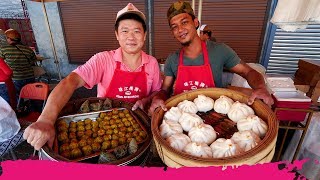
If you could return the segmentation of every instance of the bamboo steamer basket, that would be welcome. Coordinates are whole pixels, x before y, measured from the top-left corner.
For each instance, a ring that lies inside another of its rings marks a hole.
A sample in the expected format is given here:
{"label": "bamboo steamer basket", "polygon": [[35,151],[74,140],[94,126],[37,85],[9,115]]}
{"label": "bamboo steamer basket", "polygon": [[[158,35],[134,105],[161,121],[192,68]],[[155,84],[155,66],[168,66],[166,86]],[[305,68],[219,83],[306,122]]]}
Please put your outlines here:
{"label": "bamboo steamer basket", "polygon": [[[278,129],[278,122],[274,113],[266,104],[259,100],[256,100],[251,107],[254,109],[256,115],[258,116],[268,124],[268,130],[265,136],[257,146],[246,152],[231,157],[219,158],[208,158],[196,157],[179,151],[173,148],[161,137],[159,129],[165,112],[161,108],[157,108],[152,118],[151,127],[156,148],[160,157],[165,164],[170,167],[180,167],[184,166],[193,167],[218,166],[239,165],[251,165],[270,162],[274,155]],[[200,89],[187,92],[174,96],[167,100],[165,104],[168,109],[175,106],[180,102],[184,100],[189,100],[193,101],[198,95],[202,94],[216,100],[222,95],[228,96],[235,101],[246,103],[249,97],[246,95],[240,92],[228,89],[218,88],[209,88],[205,89]]]}

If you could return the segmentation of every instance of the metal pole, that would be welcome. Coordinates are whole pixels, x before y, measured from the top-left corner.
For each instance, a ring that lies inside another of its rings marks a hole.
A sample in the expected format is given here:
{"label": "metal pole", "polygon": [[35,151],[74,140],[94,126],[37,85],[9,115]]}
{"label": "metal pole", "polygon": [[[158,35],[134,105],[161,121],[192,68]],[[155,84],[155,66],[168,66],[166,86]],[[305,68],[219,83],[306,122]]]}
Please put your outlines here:
{"label": "metal pole", "polygon": [[[198,11],[198,19],[199,21],[197,22],[201,23],[202,13],[202,0],[199,0]],[[198,35],[200,35],[200,29],[199,27],[197,31]],[[200,24],[199,25],[200,27]]]}
{"label": "metal pole", "polygon": [[43,10],[45,18],[45,19],[49,33],[50,37],[51,45],[54,57],[54,62],[56,65],[56,67],[58,71],[59,79],[61,80],[62,78],[61,77],[60,66],[59,61],[57,56],[55,47],[52,34],[50,26],[48,19],[46,8],[44,2],[44,0],[41,0]]}
{"label": "metal pole", "polygon": [[147,24],[148,34],[147,43],[147,47],[149,55],[150,55],[154,56],[155,54],[153,46],[154,42],[153,43],[154,36],[153,38],[154,29],[153,24],[154,14],[153,16],[154,9],[154,5],[153,0],[146,0],[147,8],[148,19]]}

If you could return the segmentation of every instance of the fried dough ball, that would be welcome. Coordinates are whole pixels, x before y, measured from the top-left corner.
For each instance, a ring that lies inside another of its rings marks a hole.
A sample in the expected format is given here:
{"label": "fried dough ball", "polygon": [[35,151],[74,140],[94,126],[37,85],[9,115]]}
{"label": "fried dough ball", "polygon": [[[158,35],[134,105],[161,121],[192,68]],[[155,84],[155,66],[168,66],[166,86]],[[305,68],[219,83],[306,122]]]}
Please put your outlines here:
{"label": "fried dough ball", "polygon": [[128,139],[133,137],[133,134],[129,132],[127,133],[126,133],[125,137]]}
{"label": "fried dough ball", "polygon": [[57,128],[59,132],[67,132],[68,131],[68,127],[66,126],[58,126]]}
{"label": "fried dough ball", "polygon": [[85,135],[84,131],[78,131],[77,133],[77,137],[80,138],[84,135]]}
{"label": "fried dough ball", "polygon": [[92,132],[92,138],[94,138],[98,137],[98,133],[94,132],[93,134]]}
{"label": "fried dough ball", "polygon": [[72,149],[72,151],[70,153],[70,158],[74,159],[78,158],[82,156],[82,153],[80,149],[78,148],[74,148],[76,149]]}
{"label": "fried dough ball", "polygon": [[144,131],[140,131],[139,136],[141,136],[143,139],[147,137],[147,133]]}
{"label": "fried dough ball", "polygon": [[123,112],[124,114],[128,114],[130,112],[126,109],[124,109]]}
{"label": "fried dough ball", "polygon": [[118,134],[119,133],[119,129],[118,128],[114,128],[116,129],[113,129],[113,134]]}
{"label": "fried dough ball", "polygon": [[88,140],[86,139],[91,138],[87,135],[85,134],[80,138],[83,139]]}
{"label": "fried dough ball", "polygon": [[84,120],[84,124],[87,125],[92,123],[92,120],[88,118]]}
{"label": "fried dough ball", "polygon": [[111,124],[111,129],[113,129],[117,128],[117,124],[113,124],[112,126]]}
{"label": "fried dough ball", "polygon": [[77,128],[75,127],[70,127],[69,130],[69,132],[75,132],[73,133],[77,132]]}
{"label": "fried dough ball", "polygon": [[133,132],[134,131],[132,127],[128,127],[127,130],[127,132]]}
{"label": "fried dough ball", "polygon": [[100,127],[93,127],[92,130],[94,132],[98,132],[99,128]]}
{"label": "fried dough ball", "polygon": [[76,122],[72,121],[71,121],[69,125],[70,128],[76,128],[77,126]]}
{"label": "fried dough ball", "polygon": [[117,109],[113,109],[112,112],[113,115],[115,115],[119,114],[119,111]]}
{"label": "fried dough ball", "polygon": [[86,130],[91,130],[92,128],[91,124],[87,124],[85,127]]}
{"label": "fried dough ball", "polygon": [[98,132],[98,136],[104,136],[105,134],[105,130],[103,129],[99,129],[101,130],[98,130],[97,134]]}
{"label": "fried dough ball", "polygon": [[94,142],[101,143],[103,142],[103,138],[99,136],[95,138],[94,141]]}
{"label": "fried dough ball", "polygon": [[101,150],[105,151],[103,150],[107,150],[111,148],[111,141],[105,141],[102,143]]}
{"label": "fried dough ball", "polygon": [[109,135],[113,134],[113,130],[112,129],[108,129],[110,130],[107,130],[105,134]]}
{"label": "fried dough ball", "polygon": [[132,133],[134,137],[135,137],[139,136],[140,132],[136,130]]}
{"label": "fried dough ball", "polygon": [[70,143],[78,143],[78,140],[75,138],[71,139],[70,138]]}
{"label": "fried dough ball", "polygon": [[69,139],[76,139],[77,137],[77,136],[75,132],[70,132],[69,135]]}
{"label": "fried dough ball", "polygon": [[84,121],[78,121],[76,122],[77,126],[84,126]]}
{"label": "fried dough ball", "polygon": [[126,122],[123,122],[126,127],[130,127],[131,125],[132,124],[128,121],[124,121]]}
{"label": "fried dough ball", "polygon": [[127,132],[127,128],[125,127],[120,127],[119,130],[121,132]]}
{"label": "fried dough ball", "polygon": [[94,143],[90,146],[92,147],[92,151],[96,152],[100,151],[101,145],[98,143]]}
{"label": "fried dough ball", "polygon": [[57,126],[64,126],[68,127],[68,125],[66,121],[62,119],[61,119],[57,121]]}
{"label": "fried dough ball", "polygon": [[126,133],[125,131],[120,131],[118,134],[119,137],[125,137]]}
{"label": "fried dough ball", "polygon": [[119,145],[119,141],[114,139],[112,140],[111,141],[111,147],[114,148],[118,146]]}
{"label": "fried dough ball", "polygon": [[62,142],[63,141],[69,140],[68,139],[68,133],[66,132],[60,132],[58,135],[58,140]]}
{"label": "fried dough ball", "polygon": [[99,114],[99,118],[103,118],[107,115],[106,112],[102,112]]}
{"label": "fried dough ball", "polygon": [[120,128],[125,126],[124,123],[121,122],[117,124],[117,127]]}
{"label": "fried dough ball", "polygon": [[118,114],[120,118],[121,118],[125,117],[125,113],[121,112],[118,112],[120,113]]}
{"label": "fried dough ball", "polygon": [[115,125],[116,123],[116,119],[111,119],[110,121],[110,125]]}
{"label": "fried dough ball", "polygon": [[115,134],[112,135],[112,140],[118,140],[120,138]]}
{"label": "fried dough ball", "polygon": [[86,140],[87,144],[88,145],[92,145],[94,143],[94,139],[90,138],[89,138]]}
{"label": "fried dough ball", "polygon": [[90,155],[91,153],[92,155],[92,147],[89,145],[85,145],[87,146],[82,147],[83,154],[86,156]]}
{"label": "fried dough ball", "polygon": [[135,138],[137,142],[141,142],[145,139],[144,138],[140,136],[136,136]]}
{"label": "fried dough ball", "polygon": [[104,141],[112,140],[112,135],[108,134],[106,135],[104,135],[103,138]]}
{"label": "fried dough ball", "polygon": [[132,126],[135,130],[136,129],[140,128],[140,125],[137,123],[133,123]]}
{"label": "fried dough ball", "polygon": [[85,136],[86,135],[90,137],[92,136],[93,132],[92,130],[86,130],[85,132]]}
{"label": "fried dough ball", "polygon": [[124,117],[120,120],[124,123],[126,121],[127,121],[129,120],[125,117]]}
{"label": "fried dough ball", "polygon": [[126,143],[127,139],[124,137],[120,137],[119,140],[119,144],[122,145]]}
{"label": "fried dough ball", "polygon": [[81,139],[78,144],[79,144],[80,147],[83,147],[87,145],[87,140],[85,139]]}
{"label": "fried dough ball", "polygon": [[96,121],[92,121],[91,125],[93,130],[93,128],[95,128],[99,126],[99,123]]}
{"label": "fried dough ball", "polygon": [[61,153],[67,151],[69,151],[70,147],[69,148],[69,144],[65,143],[66,144],[62,144],[59,148],[59,152]]}
{"label": "fried dough ball", "polygon": [[85,127],[83,126],[78,126],[77,129],[77,131],[85,131]]}
{"label": "fried dough ball", "polygon": [[71,142],[69,145],[70,149],[75,149],[79,147],[79,144],[76,142]]}

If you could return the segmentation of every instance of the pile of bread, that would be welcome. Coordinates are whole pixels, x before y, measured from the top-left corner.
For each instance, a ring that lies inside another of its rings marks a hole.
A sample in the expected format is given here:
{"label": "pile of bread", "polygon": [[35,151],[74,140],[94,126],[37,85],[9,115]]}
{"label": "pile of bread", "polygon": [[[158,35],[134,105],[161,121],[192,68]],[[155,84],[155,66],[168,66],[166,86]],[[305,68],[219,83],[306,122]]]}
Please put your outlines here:
{"label": "pile of bread", "polygon": [[[219,99],[214,100],[211,98],[204,95],[200,95],[192,101],[186,100],[181,102],[175,107],[171,107],[165,114],[161,125],[160,126],[160,135],[168,142],[170,146],[179,151],[181,151],[194,156],[208,158],[222,158],[237,155],[249,150],[256,146],[266,134],[268,127],[266,123],[262,119],[255,115],[254,110],[249,106],[243,103],[236,101],[235,103],[231,98],[222,95]],[[238,132],[234,133],[231,139],[220,138],[216,139],[218,135],[212,126],[204,123],[203,119],[195,113],[199,112],[206,112],[213,109],[215,112],[227,115],[230,120],[234,121],[237,125]]]}

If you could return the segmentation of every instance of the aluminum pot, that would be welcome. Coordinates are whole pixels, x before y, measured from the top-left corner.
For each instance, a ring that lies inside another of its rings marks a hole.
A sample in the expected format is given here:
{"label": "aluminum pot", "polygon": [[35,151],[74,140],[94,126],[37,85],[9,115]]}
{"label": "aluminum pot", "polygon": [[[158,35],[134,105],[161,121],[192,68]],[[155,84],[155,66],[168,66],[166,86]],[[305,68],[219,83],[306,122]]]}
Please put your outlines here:
{"label": "aluminum pot", "polygon": [[[130,155],[116,161],[113,161],[107,164],[109,164],[122,166],[127,165],[143,165],[148,157],[150,153],[150,146],[152,138],[150,123],[150,119],[148,115],[142,110],[139,108],[131,113],[133,114],[147,132],[148,136],[146,140],[141,144],[139,144],[138,151]],[[105,101],[105,98],[84,98],[68,102],[61,112],[59,117],[68,115],[72,115],[79,114],[79,110],[81,105],[87,100],[91,103],[95,103],[101,100]],[[42,160],[61,161],[72,162],[72,161],[63,157],[57,153],[46,145],[41,148],[39,152],[39,159]],[[131,109],[133,105],[132,103],[123,102],[115,99],[111,99],[113,109],[114,108],[124,108]],[[88,160],[82,162],[86,162],[93,163]]]}

